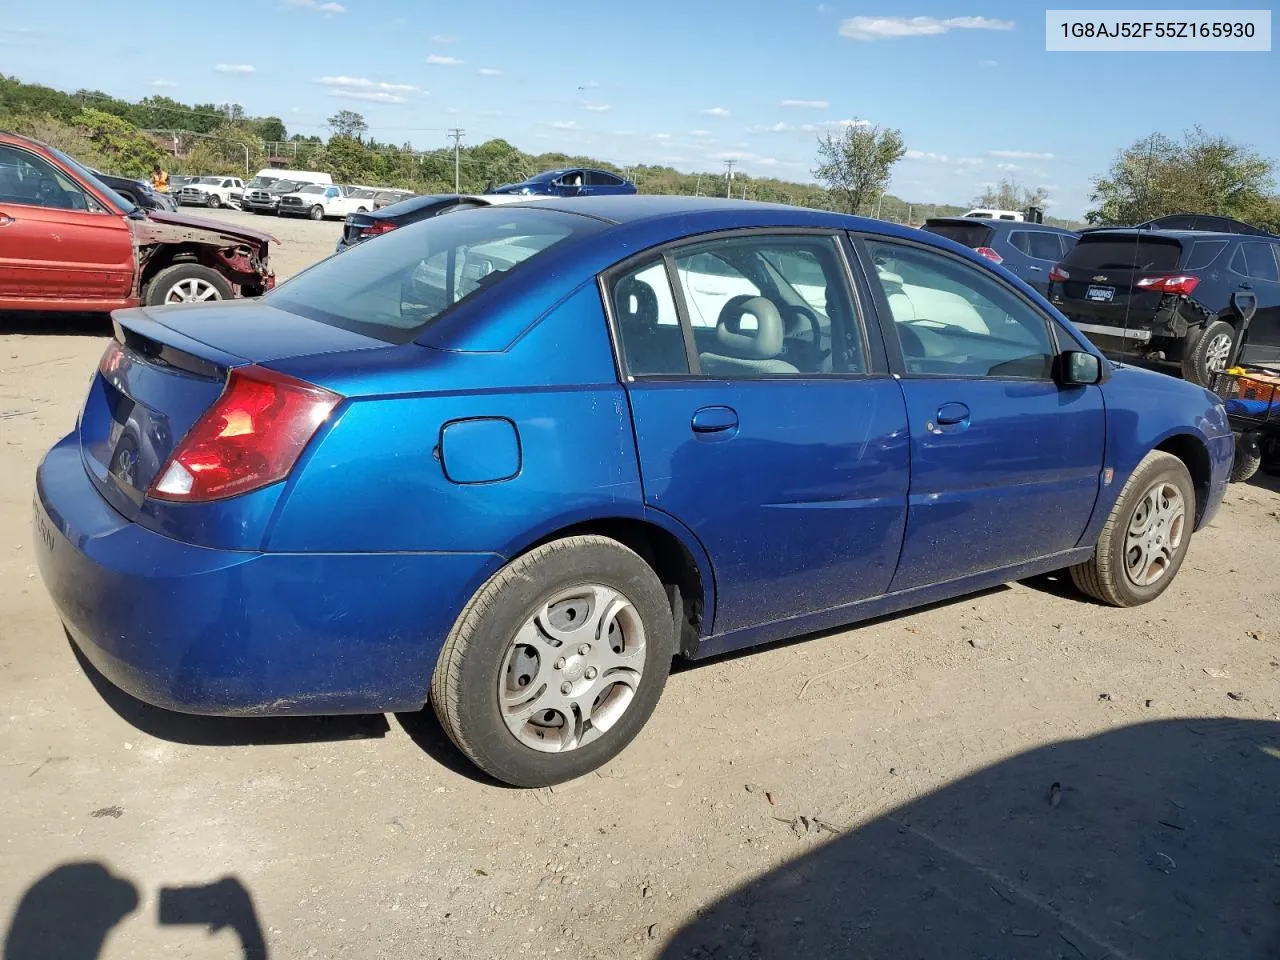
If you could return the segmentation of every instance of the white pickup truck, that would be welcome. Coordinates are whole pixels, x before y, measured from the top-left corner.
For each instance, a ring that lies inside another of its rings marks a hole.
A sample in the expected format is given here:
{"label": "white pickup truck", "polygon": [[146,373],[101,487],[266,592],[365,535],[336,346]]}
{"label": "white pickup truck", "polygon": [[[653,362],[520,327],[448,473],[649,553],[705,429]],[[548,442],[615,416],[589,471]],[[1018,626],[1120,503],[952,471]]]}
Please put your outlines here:
{"label": "white pickup truck", "polygon": [[366,191],[335,185],[309,184],[292,193],[282,196],[277,209],[280,216],[306,216],[313,220],[332,218],[345,219],[349,214],[370,212],[374,207],[374,200],[363,195]]}
{"label": "white pickup truck", "polygon": [[244,191],[244,185],[242,179],[223,176],[203,176],[185,185],[177,195],[178,204],[189,205],[200,205],[213,208],[229,206],[240,201]]}

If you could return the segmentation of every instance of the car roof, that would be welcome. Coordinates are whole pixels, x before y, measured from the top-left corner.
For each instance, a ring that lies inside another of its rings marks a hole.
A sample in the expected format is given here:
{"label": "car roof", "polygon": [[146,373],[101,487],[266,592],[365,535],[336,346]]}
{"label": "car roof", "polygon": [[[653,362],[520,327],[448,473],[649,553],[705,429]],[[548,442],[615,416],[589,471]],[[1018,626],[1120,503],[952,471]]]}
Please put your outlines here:
{"label": "car roof", "polygon": [[780,225],[780,217],[793,221],[795,225],[829,226],[844,229],[865,229],[877,232],[886,232],[886,228],[893,228],[903,236],[909,236],[907,229],[894,224],[827,211],[779,204],[718,198],[665,195],[628,194],[575,198],[549,198],[539,206],[591,217],[611,223],[622,224],[644,221],[676,220],[691,215],[706,215],[724,221],[725,228],[748,226],[758,219],[761,226]]}
{"label": "car roof", "polygon": [[928,218],[925,222],[925,226],[936,223],[951,223],[970,224],[977,223],[990,226],[1003,227],[1009,230],[1024,230],[1031,229],[1077,235],[1076,231],[1052,225],[1027,221],[1018,221],[971,217],[955,215],[949,216]]}
{"label": "car roof", "polygon": [[1266,235],[1255,235],[1216,231],[1178,230],[1163,230],[1138,227],[1109,227],[1091,229],[1081,234],[1082,238],[1099,236],[1110,237],[1120,236],[1130,237],[1135,234],[1163,238],[1185,240],[1207,239],[1218,240],[1260,240],[1264,242],[1277,238]]}

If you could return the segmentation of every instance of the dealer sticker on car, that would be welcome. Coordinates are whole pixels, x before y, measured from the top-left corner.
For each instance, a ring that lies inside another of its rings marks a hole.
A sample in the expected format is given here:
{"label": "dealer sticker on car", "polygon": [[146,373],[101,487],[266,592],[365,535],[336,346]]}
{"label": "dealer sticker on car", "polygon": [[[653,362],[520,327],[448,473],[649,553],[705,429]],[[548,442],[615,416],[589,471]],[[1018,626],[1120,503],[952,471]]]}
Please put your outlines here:
{"label": "dealer sticker on car", "polygon": [[1092,285],[1087,288],[1086,294],[1086,298],[1092,301],[1109,302],[1113,300],[1115,289],[1114,287]]}

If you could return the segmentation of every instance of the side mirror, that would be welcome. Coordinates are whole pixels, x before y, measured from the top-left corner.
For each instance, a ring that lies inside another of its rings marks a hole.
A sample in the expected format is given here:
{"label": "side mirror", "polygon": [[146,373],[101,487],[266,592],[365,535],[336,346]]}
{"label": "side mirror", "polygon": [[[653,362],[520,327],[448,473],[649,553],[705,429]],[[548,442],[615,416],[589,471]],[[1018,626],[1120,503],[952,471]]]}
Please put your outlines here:
{"label": "side mirror", "polygon": [[1064,386],[1077,386],[1096,385],[1103,380],[1103,363],[1096,355],[1083,351],[1066,351],[1058,357],[1058,382]]}

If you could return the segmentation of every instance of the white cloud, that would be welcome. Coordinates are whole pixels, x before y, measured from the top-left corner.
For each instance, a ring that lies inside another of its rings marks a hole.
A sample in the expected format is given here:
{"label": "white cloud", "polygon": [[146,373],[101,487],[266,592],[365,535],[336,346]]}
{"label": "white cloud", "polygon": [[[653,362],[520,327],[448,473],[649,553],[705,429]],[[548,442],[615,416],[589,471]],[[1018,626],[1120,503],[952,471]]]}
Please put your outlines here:
{"label": "white cloud", "polygon": [[1039,187],[1041,189],[1049,192],[1062,190],[1060,186],[1056,184],[1040,184]]}
{"label": "white cloud", "polygon": [[825,3],[819,3],[816,9],[819,14],[823,14],[828,13],[833,11],[833,7]]}
{"label": "white cloud", "polygon": [[432,65],[455,66],[461,65],[464,61],[454,57],[432,54],[427,57],[425,62]]}
{"label": "white cloud", "polygon": [[711,131],[699,129],[689,131],[689,136],[703,138],[711,136]]}
{"label": "white cloud", "polygon": [[324,86],[354,90],[377,91],[393,93],[417,93],[419,88],[408,84],[400,84],[377,81],[362,77],[336,76],[327,76],[318,78],[314,82]]}
{"label": "white cloud", "polygon": [[915,161],[962,167],[982,165],[984,160],[978,157],[956,156],[929,151],[913,150],[907,150],[905,154],[906,159]]}
{"label": "white cloud", "polygon": [[796,129],[793,125],[780,121],[773,124],[764,124],[754,125],[746,128],[746,132],[754,134],[765,133],[779,133],[792,131]]}
{"label": "white cloud", "polygon": [[459,40],[456,36],[444,34],[436,34],[429,37],[430,42],[442,44],[450,44],[455,43]]}
{"label": "white cloud", "polygon": [[177,87],[177,83],[173,81],[164,79],[159,79],[152,81],[151,86],[158,88],[173,88]]}
{"label": "white cloud", "polygon": [[724,118],[730,116],[730,112],[728,109],[717,106],[715,107],[704,109],[700,112],[704,115],[719,118]]}
{"label": "white cloud", "polygon": [[1011,172],[1023,169],[1021,165],[1017,164],[1003,162],[996,165],[996,169],[1003,171],[1007,171]]}
{"label": "white cloud", "polygon": [[571,120],[567,121],[551,121],[548,125],[554,129],[561,130],[574,130],[579,128],[576,121]]}
{"label": "white cloud", "polygon": [[342,4],[335,2],[318,2],[318,0],[286,0],[287,3],[293,6],[314,10],[325,13],[331,14],[344,13],[346,8]]}
{"label": "white cloud", "polygon": [[824,110],[829,108],[830,104],[828,100],[785,99],[781,101],[781,106],[788,108],[817,109]]}
{"label": "white cloud", "polygon": [[673,137],[668,133],[657,133],[653,135],[653,139],[663,141],[669,140]]}
{"label": "white cloud", "polygon": [[[842,119],[833,121],[822,121],[816,126],[826,128],[843,127],[868,127],[872,125],[871,121],[863,119]],[[815,128],[810,124],[803,124],[799,129],[808,131]]]}
{"label": "white cloud", "polygon": [[988,155],[995,157],[1015,159],[1054,160],[1054,154],[1050,152],[1043,152],[1012,150],[991,150]]}
{"label": "white cloud", "polygon": [[994,67],[998,66],[998,62],[996,60],[988,59],[980,61],[980,65],[987,67]]}
{"label": "white cloud", "polygon": [[491,77],[499,76],[503,73],[500,69],[486,67],[479,69],[478,73],[482,76]]}
{"label": "white cloud", "polygon": [[391,104],[403,104],[407,102],[407,97],[383,91],[376,91],[345,88],[331,88],[328,93],[332,96],[361,100],[369,102]]}
{"label": "white cloud", "polygon": [[611,111],[612,106],[604,103],[588,101],[580,101],[580,104],[586,111],[599,113]]}
{"label": "white cloud", "polygon": [[583,89],[594,89],[599,87],[600,85],[597,81],[593,80],[588,80],[580,85]]}
{"label": "white cloud", "polygon": [[978,16],[955,17],[943,19],[927,16],[905,17],[878,17],[858,16],[842,21],[839,30],[840,35],[852,40],[868,41],[943,34],[955,29],[974,29],[1006,31],[1015,29],[1015,22]]}
{"label": "white cloud", "polygon": [[459,109],[455,107],[447,107],[444,112],[449,115],[456,115],[460,113]]}
{"label": "white cloud", "polygon": [[239,74],[246,75],[255,73],[256,71],[254,66],[247,64],[218,64],[213,68],[217,72],[227,74]]}

